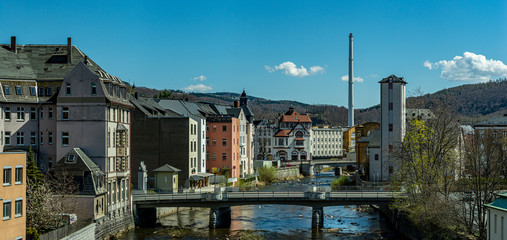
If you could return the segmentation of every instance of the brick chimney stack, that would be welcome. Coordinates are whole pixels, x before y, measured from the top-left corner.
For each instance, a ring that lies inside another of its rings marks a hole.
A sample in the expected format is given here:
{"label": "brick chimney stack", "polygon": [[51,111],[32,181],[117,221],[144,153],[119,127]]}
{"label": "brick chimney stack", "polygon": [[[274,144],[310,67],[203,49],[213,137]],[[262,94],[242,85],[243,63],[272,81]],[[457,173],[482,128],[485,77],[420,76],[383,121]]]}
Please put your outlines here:
{"label": "brick chimney stack", "polygon": [[234,101],[234,108],[239,108],[239,101]]}
{"label": "brick chimney stack", "polygon": [[72,46],[71,37],[68,37],[67,40],[68,53],[67,56],[67,63],[70,64],[72,63]]}
{"label": "brick chimney stack", "polygon": [[16,36],[11,36],[11,51],[15,53],[17,53],[17,49]]}

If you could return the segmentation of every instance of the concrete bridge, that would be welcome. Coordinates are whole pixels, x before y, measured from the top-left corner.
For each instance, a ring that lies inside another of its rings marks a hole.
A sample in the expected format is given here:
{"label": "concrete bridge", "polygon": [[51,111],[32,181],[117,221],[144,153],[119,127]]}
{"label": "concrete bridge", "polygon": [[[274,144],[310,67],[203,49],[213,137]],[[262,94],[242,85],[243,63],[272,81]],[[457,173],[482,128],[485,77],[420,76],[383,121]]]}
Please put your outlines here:
{"label": "concrete bridge", "polygon": [[280,191],[268,192],[257,191],[255,192],[227,192],[215,191],[217,192],[196,193],[156,194],[132,195],[134,207],[134,213],[137,225],[153,225],[156,221],[156,207],[201,207],[210,208],[210,228],[225,227],[230,224],[230,207],[242,205],[276,204],[285,205],[299,205],[312,207],[312,228],[322,228],[324,217],[323,207],[329,206],[352,205],[366,205],[388,203],[402,193],[396,192],[374,191],[351,191],[321,192],[317,191],[311,192]]}
{"label": "concrete bridge", "polygon": [[[313,176],[318,168],[322,166],[328,166],[338,168],[344,168],[350,165],[355,166],[356,166],[356,161],[354,160],[311,160],[313,161],[303,162],[300,170],[303,175],[309,176]],[[296,165],[300,165],[300,163],[295,163]]]}

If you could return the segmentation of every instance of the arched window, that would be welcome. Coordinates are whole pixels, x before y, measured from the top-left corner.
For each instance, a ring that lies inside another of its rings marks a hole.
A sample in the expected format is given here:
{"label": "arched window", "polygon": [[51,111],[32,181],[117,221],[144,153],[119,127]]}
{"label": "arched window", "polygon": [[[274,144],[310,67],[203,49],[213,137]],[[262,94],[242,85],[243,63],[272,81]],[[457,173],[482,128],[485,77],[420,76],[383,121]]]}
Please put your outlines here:
{"label": "arched window", "polygon": [[307,160],[307,155],[305,151],[301,152],[300,156],[302,161],[305,160]]}
{"label": "arched window", "polygon": [[293,151],[291,154],[291,160],[294,161],[298,160],[298,152],[297,151]]}
{"label": "arched window", "polygon": [[299,132],[295,132],[297,133],[295,134],[297,138],[302,138],[303,137],[303,133],[301,131],[297,131]]}

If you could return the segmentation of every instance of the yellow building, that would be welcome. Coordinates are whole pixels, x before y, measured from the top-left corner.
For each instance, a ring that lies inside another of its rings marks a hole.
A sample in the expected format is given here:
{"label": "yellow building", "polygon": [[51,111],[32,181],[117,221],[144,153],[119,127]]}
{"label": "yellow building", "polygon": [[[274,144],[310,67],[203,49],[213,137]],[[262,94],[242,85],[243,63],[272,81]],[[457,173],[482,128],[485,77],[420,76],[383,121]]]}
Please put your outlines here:
{"label": "yellow building", "polygon": [[26,156],[26,152],[20,152],[18,153],[0,153],[0,177],[2,180],[2,184],[0,184],[0,202],[2,206],[1,210],[2,214],[2,220],[0,220],[0,227],[1,239],[26,239]]}
{"label": "yellow building", "polygon": [[355,147],[356,135],[355,137],[356,126],[353,126],[343,131],[343,147],[344,153],[353,152],[355,151]]}

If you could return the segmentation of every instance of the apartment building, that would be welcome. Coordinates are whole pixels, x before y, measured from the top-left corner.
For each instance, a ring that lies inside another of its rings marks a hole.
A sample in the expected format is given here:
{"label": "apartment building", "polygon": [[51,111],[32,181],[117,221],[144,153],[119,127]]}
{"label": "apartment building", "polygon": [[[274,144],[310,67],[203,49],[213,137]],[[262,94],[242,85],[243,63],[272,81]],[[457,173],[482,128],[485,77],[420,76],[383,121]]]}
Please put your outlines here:
{"label": "apartment building", "polygon": [[[6,152],[32,149],[41,168],[46,171],[53,167],[57,161],[65,161],[75,148],[79,148],[104,174],[104,185],[106,189],[105,218],[96,221],[100,224],[112,224],[123,220],[127,225],[132,223],[132,216],[130,206],[130,194],[126,194],[124,198],[115,198],[116,193],[130,193],[130,123],[133,106],[128,100],[127,86],[118,78],[106,72],[79,49],[71,44],[71,38],[67,39],[67,45],[17,45],[14,37],[9,45],[3,45],[0,49],[0,58],[4,59],[0,67],[0,84],[2,89],[0,99],[0,150]],[[117,221],[107,221],[113,218]]]}
{"label": "apartment building", "polygon": [[26,157],[26,152],[19,152],[15,153],[0,153],[0,179],[2,179],[2,184],[0,184],[0,198],[2,217],[0,221],[0,231],[2,239],[26,239]]}
{"label": "apartment building", "polygon": [[[134,137],[132,144],[132,164],[136,167],[132,169],[132,174],[136,173],[141,161],[143,161],[148,171],[148,186],[154,186],[155,182],[155,175],[154,170],[167,164],[181,170],[178,173],[178,188],[183,189],[203,187],[209,185],[209,178],[210,174],[198,171],[200,163],[198,160],[199,144],[198,145],[199,134],[198,127],[200,123],[191,118],[172,111],[167,110],[150,98],[140,97],[136,95],[129,100],[135,105],[132,129]],[[132,182],[137,186],[137,179],[133,179]]]}
{"label": "apartment building", "polygon": [[312,155],[314,159],[319,158],[337,158],[343,156],[343,129],[339,127],[323,126],[313,126],[312,129]]}
{"label": "apartment building", "polygon": [[213,172],[213,169],[229,169],[229,177],[234,178],[240,178],[240,120],[229,115],[224,115],[216,116],[211,116],[207,117],[207,144],[208,148],[207,159],[207,172]]}
{"label": "apartment building", "polygon": [[276,125],[276,121],[274,120],[263,119],[263,120],[254,121],[255,136],[254,134],[255,153],[254,153],[257,160],[274,160],[273,156],[272,151],[274,145],[273,136],[277,128]]}

